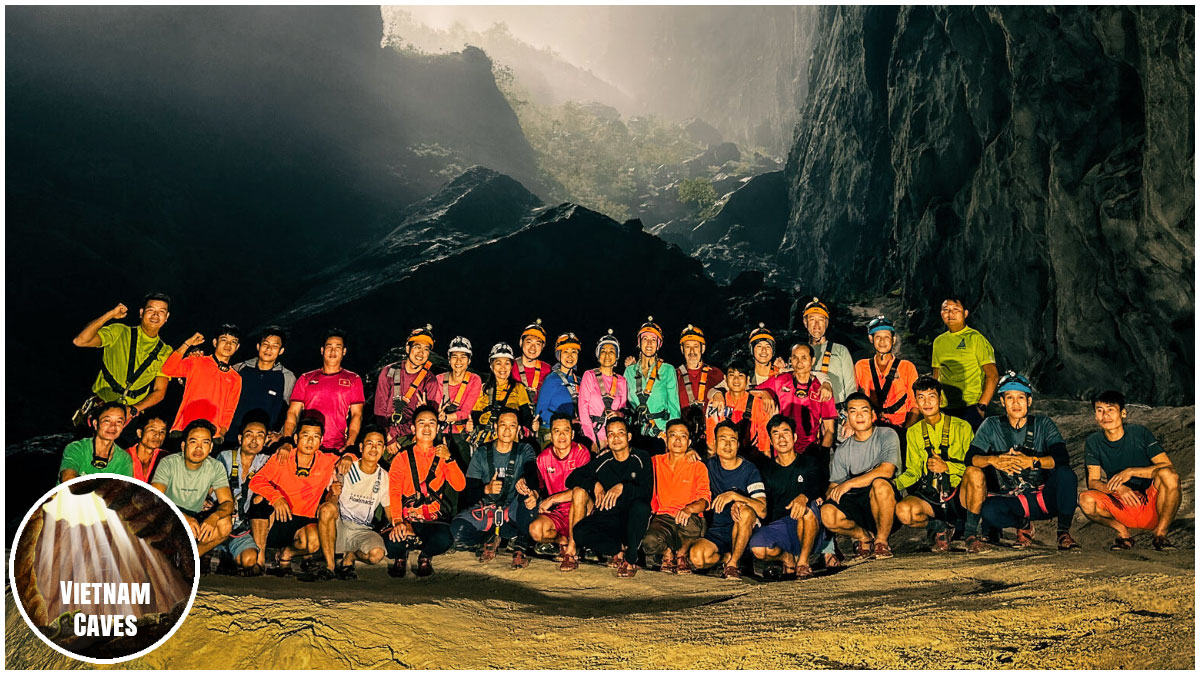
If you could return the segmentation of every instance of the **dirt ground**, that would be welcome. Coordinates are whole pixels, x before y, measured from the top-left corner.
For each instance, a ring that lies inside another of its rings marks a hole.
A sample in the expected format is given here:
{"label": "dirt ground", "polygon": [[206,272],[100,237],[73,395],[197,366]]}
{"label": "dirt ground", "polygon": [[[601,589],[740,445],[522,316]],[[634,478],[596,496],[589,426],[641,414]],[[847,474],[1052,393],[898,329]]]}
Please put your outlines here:
{"label": "dirt ground", "polygon": [[[1134,551],[1108,552],[1112,534],[1077,517],[1075,531],[1085,550],[1059,554],[1052,546],[1053,524],[1038,527],[1039,547],[1023,551],[999,548],[977,556],[925,553],[918,532],[902,531],[892,537],[897,556],[802,582],[732,582],[710,577],[676,577],[643,570],[634,580],[617,579],[608,568],[590,565],[564,575],[549,561],[535,560],[526,570],[512,571],[502,558],[485,567],[464,552],[436,558],[437,574],[429,579],[390,579],[382,567],[361,569],[359,581],[304,584],[294,579],[205,577],[189,618],[167,644],[127,666],[137,668],[815,668],[1148,668],[1193,669],[1195,664],[1194,408],[1131,409],[1130,421],[1144,424],[1158,435],[1184,477],[1184,503],[1171,535],[1181,550],[1163,554],[1149,548],[1149,534],[1138,535]],[[80,665],[50,650],[31,634],[6,595],[6,662],[11,668],[68,668]],[[1053,412],[1081,472],[1082,440],[1094,427],[1084,404],[1047,402],[1040,412]]]}

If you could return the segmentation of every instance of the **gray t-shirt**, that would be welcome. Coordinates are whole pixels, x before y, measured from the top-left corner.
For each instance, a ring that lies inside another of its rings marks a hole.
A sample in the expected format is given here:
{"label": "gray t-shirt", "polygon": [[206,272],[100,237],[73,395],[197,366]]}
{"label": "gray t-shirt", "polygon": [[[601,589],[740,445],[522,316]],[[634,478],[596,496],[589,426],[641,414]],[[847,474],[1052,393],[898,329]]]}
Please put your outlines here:
{"label": "gray t-shirt", "polygon": [[160,461],[150,482],[166,485],[165,495],[182,510],[197,513],[202,510],[205,500],[210,491],[229,486],[228,477],[223,464],[210,456],[206,458],[196,470],[188,470],[182,452],[168,456]]}
{"label": "gray t-shirt", "polygon": [[845,440],[835,451],[831,461],[829,483],[840,483],[869,472],[885,462],[891,463],[895,467],[893,475],[886,478],[894,478],[899,469],[900,463],[899,437],[893,429],[886,427],[876,427],[870,437],[865,441],[858,441],[853,435]]}

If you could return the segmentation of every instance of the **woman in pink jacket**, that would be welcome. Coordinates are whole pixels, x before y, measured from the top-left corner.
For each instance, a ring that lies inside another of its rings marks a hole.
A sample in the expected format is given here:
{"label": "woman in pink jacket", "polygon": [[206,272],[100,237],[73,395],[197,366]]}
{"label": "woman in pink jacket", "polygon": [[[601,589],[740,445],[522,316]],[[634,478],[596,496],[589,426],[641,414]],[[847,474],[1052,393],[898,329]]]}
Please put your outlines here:
{"label": "woman in pink jacket", "polygon": [[614,415],[621,416],[620,410],[626,405],[627,395],[627,384],[624,377],[616,373],[614,369],[619,358],[619,342],[610,331],[598,341],[595,354],[600,367],[584,372],[581,378],[578,391],[578,413],[583,432],[592,441],[594,453],[606,447],[606,433],[604,427],[608,417]]}

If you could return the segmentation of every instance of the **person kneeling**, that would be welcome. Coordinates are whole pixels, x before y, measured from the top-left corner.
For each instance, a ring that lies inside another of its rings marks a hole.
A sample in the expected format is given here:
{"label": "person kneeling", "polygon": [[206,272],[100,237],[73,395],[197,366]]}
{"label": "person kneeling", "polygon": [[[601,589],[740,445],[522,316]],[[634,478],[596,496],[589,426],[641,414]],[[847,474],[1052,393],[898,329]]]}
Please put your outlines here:
{"label": "person kneeling", "polygon": [[688,550],[692,564],[698,570],[704,570],[719,563],[723,565],[723,579],[742,580],[739,564],[758,519],[767,516],[765,487],[759,471],[753,464],[738,455],[739,428],[732,421],[724,420],[715,428],[716,455],[705,460],[711,491],[716,495],[712,500],[713,526]]}
{"label": "person kneeling", "polygon": [[[197,545],[197,553],[203,557],[229,536],[232,530],[233,497],[223,465],[210,456],[217,427],[206,420],[198,419],[189,423],[183,431],[182,452],[168,456],[158,463],[150,484],[165,495],[183,511]],[[210,491],[215,493],[217,504],[210,509],[201,512]],[[208,572],[202,564],[201,571]]]}
{"label": "person kneeling", "polygon": [[822,507],[822,520],[826,528],[835,534],[847,535],[854,539],[858,562],[893,557],[887,540],[892,530],[897,493],[892,481],[899,465],[899,439],[893,428],[874,426],[875,416],[871,400],[865,395],[856,391],[846,399],[847,416],[852,435],[839,446],[833,455],[826,503]]}
{"label": "person kneeling", "polygon": [[1176,549],[1167,537],[1168,529],[1180,506],[1179,477],[1169,457],[1150,431],[1141,425],[1124,425],[1127,414],[1124,395],[1116,391],[1105,391],[1093,400],[1096,421],[1101,430],[1088,436],[1085,445],[1085,460],[1088,490],[1079,496],[1079,504],[1087,519],[1114,529],[1118,534],[1112,550],[1131,549],[1134,544],[1130,530],[1153,530],[1152,546],[1159,551]]}

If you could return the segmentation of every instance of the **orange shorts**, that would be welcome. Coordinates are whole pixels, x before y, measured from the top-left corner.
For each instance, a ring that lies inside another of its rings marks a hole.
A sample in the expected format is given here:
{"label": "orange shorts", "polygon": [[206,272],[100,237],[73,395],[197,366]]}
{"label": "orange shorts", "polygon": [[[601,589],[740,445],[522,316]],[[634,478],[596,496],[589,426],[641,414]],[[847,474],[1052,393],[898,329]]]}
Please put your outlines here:
{"label": "orange shorts", "polygon": [[1088,491],[1096,500],[1098,504],[1110,513],[1115,520],[1128,528],[1148,530],[1154,529],[1158,523],[1159,517],[1156,509],[1157,491],[1152,484],[1144,494],[1146,500],[1144,504],[1134,507],[1128,506],[1117,497],[1094,490]]}

